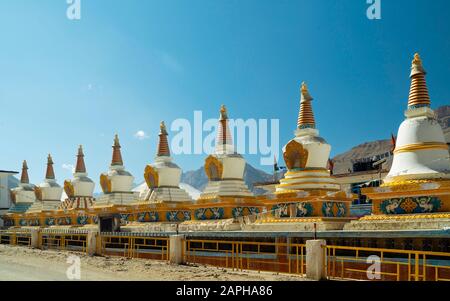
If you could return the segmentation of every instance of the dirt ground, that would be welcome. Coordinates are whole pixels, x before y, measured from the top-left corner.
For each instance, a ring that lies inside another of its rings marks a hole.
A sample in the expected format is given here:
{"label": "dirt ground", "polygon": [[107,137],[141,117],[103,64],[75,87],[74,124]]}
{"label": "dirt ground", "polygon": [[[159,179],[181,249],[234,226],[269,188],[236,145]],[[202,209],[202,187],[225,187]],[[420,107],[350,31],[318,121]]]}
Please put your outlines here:
{"label": "dirt ground", "polygon": [[131,259],[120,257],[90,257],[81,253],[51,250],[42,250],[6,245],[0,245],[0,280],[48,281],[52,280],[69,281],[66,272],[73,264],[67,260],[72,255],[79,256],[81,264],[80,268],[81,280],[92,281],[109,281],[126,280],[144,281],[161,280],[172,281],[176,280],[185,281],[204,281],[208,280],[217,281],[302,281],[307,280],[298,276],[279,274],[268,272],[246,271],[240,272],[222,268],[192,265],[171,265],[162,261],[143,259]]}

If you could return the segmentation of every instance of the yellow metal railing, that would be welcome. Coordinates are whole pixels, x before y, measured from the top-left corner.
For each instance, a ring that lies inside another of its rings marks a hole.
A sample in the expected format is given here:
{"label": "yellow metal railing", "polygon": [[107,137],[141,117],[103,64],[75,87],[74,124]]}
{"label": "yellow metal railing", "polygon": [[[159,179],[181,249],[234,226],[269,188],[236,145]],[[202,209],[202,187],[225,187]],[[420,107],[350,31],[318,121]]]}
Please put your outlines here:
{"label": "yellow metal railing", "polygon": [[113,235],[103,235],[99,238],[101,242],[100,254],[104,255],[116,255],[131,258],[150,258],[162,260],[169,260],[169,254],[170,240],[166,237],[157,237],[135,236]]}
{"label": "yellow metal railing", "polygon": [[[409,281],[450,281],[450,253],[391,249],[335,246],[324,246],[324,269],[330,279],[386,280]],[[303,276],[306,274],[306,249],[304,244],[290,243],[289,239],[281,238],[274,242],[264,242],[196,239],[187,237],[184,241],[183,254],[185,262],[217,266],[239,270],[253,270],[295,274]],[[161,260],[169,260],[170,242],[169,237],[159,237],[147,236],[141,233],[103,233],[96,237],[97,253],[104,255],[113,255],[134,258],[147,258]],[[79,233],[39,232],[39,244],[45,249],[55,249],[87,252],[87,233]],[[0,244],[31,246],[31,233],[24,231],[0,231]]]}
{"label": "yellow metal railing", "polygon": [[247,270],[268,271],[304,275],[305,273],[305,245],[301,244],[294,244],[282,242],[254,242],[211,240],[185,239],[184,258],[186,263],[197,263],[218,266],[240,270]]}
{"label": "yellow metal railing", "polygon": [[47,249],[67,250],[76,251],[87,252],[87,234],[82,234],[60,233],[41,233],[40,237],[42,248]]}
{"label": "yellow metal railing", "polygon": [[[332,278],[370,280],[421,281],[450,281],[450,253],[421,251],[385,249],[377,248],[350,247],[334,246],[324,246],[324,256],[326,256],[326,263],[325,268],[328,276]],[[379,269],[372,269],[368,272],[368,268],[375,265],[379,265]],[[369,256],[377,256],[372,258],[368,260]],[[368,273],[372,276],[369,279]]]}
{"label": "yellow metal railing", "polygon": [[23,246],[31,246],[31,234],[26,232],[0,232],[0,244],[5,244]]}

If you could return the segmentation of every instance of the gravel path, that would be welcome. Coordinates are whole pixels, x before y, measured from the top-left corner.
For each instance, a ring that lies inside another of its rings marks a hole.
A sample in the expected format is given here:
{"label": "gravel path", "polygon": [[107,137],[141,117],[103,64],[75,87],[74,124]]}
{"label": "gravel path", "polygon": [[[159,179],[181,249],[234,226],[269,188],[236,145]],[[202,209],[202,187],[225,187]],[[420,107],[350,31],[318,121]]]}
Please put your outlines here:
{"label": "gravel path", "polygon": [[94,281],[134,280],[139,281],[150,280],[186,280],[191,281],[210,280],[225,281],[229,280],[238,281],[302,281],[306,279],[295,276],[265,272],[248,271],[240,272],[215,267],[197,266],[187,266],[171,265],[162,261],[143,259],[131,259],[120,257],[90,257],[82,253],[51,250],[42,250],[5,245],[0,245],[0,280],[48,281],[52,280],[69,281],[66,272],[73,264],[67,262],[69,257],[74,255],[79,256],[81,265],[81,280]]}

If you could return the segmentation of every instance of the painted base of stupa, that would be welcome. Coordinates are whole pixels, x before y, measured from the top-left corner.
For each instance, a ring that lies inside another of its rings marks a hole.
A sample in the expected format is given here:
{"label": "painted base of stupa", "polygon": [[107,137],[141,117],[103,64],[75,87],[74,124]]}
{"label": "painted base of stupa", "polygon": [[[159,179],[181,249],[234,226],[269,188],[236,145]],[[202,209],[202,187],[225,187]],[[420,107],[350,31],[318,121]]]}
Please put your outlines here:
{"label": "painted base of stupa", "polygon": [[280,184],[276,188],[276,192],[283,192],[292,190],[319,189],[331,190],[338,191],[340,190],[340,186],[335,179],[330,176],[330,172],[326,169],[304,169],[302,170],[292,170],[288,171],[282,179],[280,179]]}
{"label": "painted base of stupa", "polygon": [[243,180],[237,179],[224,179],[219,181],[209,181],[203,192],[201,196],[202,199],[211,197],[212,196],[220,196],[224,197],[231,196],[235,196],[250,197],[254,195],[249,191],[247,186]]}
{"label": "painted base of stupa", "polygon": [[377,215],[367,216],[355,221],[351,222],[344,227],[344,231],[377,231],[400,230],[442,230],[450,228],[450,213],[436,213],[432,214],[416,214],[394,215]]}
{"label": "painted base of stupa", "polygon": [[102,207],[110,205],[129,205],[133,203],[138,198],[139,194],[138,192],[126,192],[122,193],[118,192],[112,193],[104,194],[98,197],[96,200],[94,207]]}
{"label": "painted base of stupa", "polygon": [[253,223],[244,225],[242,230],[247,231],[264,231],[271,232],[269,231],[285,232],[302,232],[325,231],[331,231],[340,230],[344,229],[344,226],[350,222],[353,218],[330,218],[313,217],[309,218],[263,218],[258,220]]}
{"label": "painted base of stupa", "polygon": [[312,190],[304,191],[291,190],[293,191],[288,191],[278,192],[274,194],[261,197],[260,201],[263,203],[267,210],[273,217],[282,218],[295,218],[316,217],[339,218],[345,218],[350,216],[350,205],[354,197],[354,195],[341,191]]}
{"label": "painted base of stupa", "polygon": [[345,230],[405,230],[428,229],[443,229],[450,226],[450,181],[446,180],[412,180],[408,181],[388,183],[381,187],[363,189],[363,194],[366,194],[372,201],[372,215],[364,217],[357,221],[354,221],[345,227]]}
{"label": "painted base of stupa", "polygon": [[223,196],[211,195],[208,197],[202,196],[196,203],[192,205],[193,213],[193,220],[203,221],[210,220],[233,219],[237,219],[244,216],[250,216],[258,214],[264,210],[263,204],[252,196]]}
{"label": "painted base of stupa", "polygon": [[183,202],[192,203],[192,199],[186,191],[178,187],[157,187],[152,190],[148,189],[144,190],[138,197],[141,202],[153,202],[157,203],[168,202]]}
{"label": "painted base of stupa", "polygon": [[48,201],[40,201],[36,200],[33,204],[27,211],[27,213],[31,213],[47,211],[54,211],[59,209],[61,205],[61,201],[60,200]]}
{"label": "painted base of stupa", "polygon": [[212,231],[210,232],[225,231],[237,231],[242,230],[241,224],[236,222],[234,219],[226,219],[222,220],[198,221],[187,221],[179,223],[172,223],[168,222],[164,223],[157,222],[153,223],[147,223],[133,222],[121,227],[121,232],[130,232],[153,233],[163,232],[176,233],[177,231],[182,232],[205,232]]}

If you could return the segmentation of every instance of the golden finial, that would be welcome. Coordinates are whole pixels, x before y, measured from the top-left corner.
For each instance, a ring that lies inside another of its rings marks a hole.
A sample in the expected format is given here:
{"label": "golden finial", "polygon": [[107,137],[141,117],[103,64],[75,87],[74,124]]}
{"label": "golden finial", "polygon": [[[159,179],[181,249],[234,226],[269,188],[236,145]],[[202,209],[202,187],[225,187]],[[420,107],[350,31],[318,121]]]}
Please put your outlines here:
{"label": "golden finial", "polygon": [[160,136],[161,134],[164,135],[168,135],[165,123],[166,122],[162,121],[160,123]]}
{"label": "golden finial", "polygon": [[426,72],[422,64],[422,60],[419,54],[415,53],[412,63],[410,76],[411,80],[410,91],[408,99],[408,108],[413,109],[420,107],[428,106],[429,107],[431,103],[425,78]]}
{"label": "golden finial", "polygon": [[426,72],[423,67],[422,62],[422,60],[419,54],[420,53],[415,53],[413,61],[412,60],[411,72],[410,76],[412,77],[413,76],[421,73],[426,74]]}
{"label": "golden finial", "polygon": [[422,65],[422,61],[420,57],[419,53],[415,53],[414,58],[412,62],[413,65]]}
{"label": "golden finial", "polygon": [[303,81],[301,85],[301,102],[309,101],[313,100],[313,99],[309,93],[308,87],[305,81]]}
{"label": "golden finial", "polygon": [[227,110],[225,105],[223,104],[222,103],[220,111],[221,119],[224,120],[224,119],[228,119],[227,114]]}
{"label": "golden finial", "polygon": [[53,162],[51,154],[48,154],[48,159],[47,157],[48,161],[48,164],[53,164]]}
{"label": "golden finial", "polygon": [[115,146],[119,146],[120,144],[118,135],[116,132],[114,140],[114,144]]}
{"label": "golden finial", "polygon": [[23,167],[24,169],[28,169],[27,162],[25,159],[23,162]]}
{"label": "golden finial", "polygon": [[308,86],[304,80],[301,85],[301,90],[300,109],[297,123],[297,127],[300,129],[309,128],[315,128],[315,122],[311,104],[311,102],[313,99],[310,94],[308,90]]}
{"label": "golden finial", "polygon": [[304,80],[301,85],[301,92],[303,93],[308,92],[308,88],[306,83]]}

